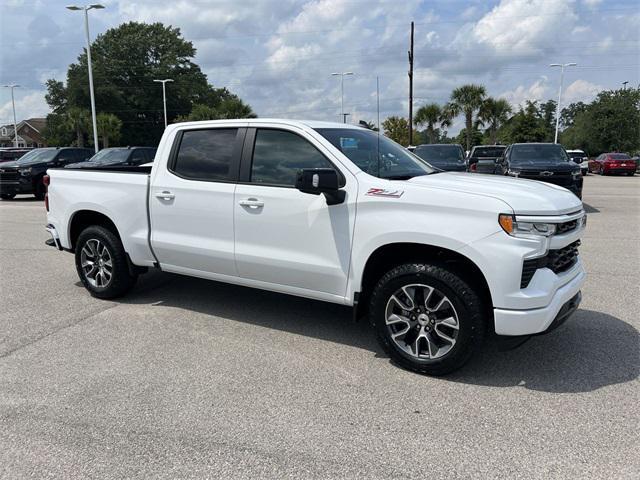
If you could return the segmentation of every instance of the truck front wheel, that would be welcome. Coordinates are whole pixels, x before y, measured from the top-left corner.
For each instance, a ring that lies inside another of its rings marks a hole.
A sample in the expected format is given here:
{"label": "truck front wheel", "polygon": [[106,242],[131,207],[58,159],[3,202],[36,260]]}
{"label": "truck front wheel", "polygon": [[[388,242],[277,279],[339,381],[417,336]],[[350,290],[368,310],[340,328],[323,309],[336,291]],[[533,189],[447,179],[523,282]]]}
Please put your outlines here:
{"label": "truck front wheel", "polygon": [[441,266],[415,263],[402,265],[391,270],[380,279],[372,294],[370,310],[379,343],[392,360],[405,368],[419,373],[431,375],[444,375],[462,367],[481,345],[484,338],[485,326],[482,301],[478,293],[456,274]]}
{"label": "truck front wheel", "polygon": [[90,226],[81,232],[76,243],[75,254],[76,268],[81,281],[92,296],[103,299],[112,299],[123,295],[129,291],[136,282],[137,276],[131,272],[127,256],[120,239],[111,231],[101,226]]}

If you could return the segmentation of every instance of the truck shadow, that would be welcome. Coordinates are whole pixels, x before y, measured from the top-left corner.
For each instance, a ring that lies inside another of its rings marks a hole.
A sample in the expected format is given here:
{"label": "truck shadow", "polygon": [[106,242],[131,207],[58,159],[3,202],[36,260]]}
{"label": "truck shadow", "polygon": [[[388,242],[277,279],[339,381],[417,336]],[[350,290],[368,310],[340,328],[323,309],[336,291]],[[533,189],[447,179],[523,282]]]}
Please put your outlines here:
{"label": "truck shadow", "polygon": [[[606,386],[632,381],[640,375],[640,335],[634,327],[616,317],[600,312],[579,309],[563,327],[547,335],[533,338],[519,348],[505,352],[500,351],[496,342],[490,339],[485,346],[463,369],[440,380],[496,387],[519,387],[552,393],[572,393],[592,391]],[[372,351],[378,358],[388,358],[378,345],[373,332],[367,321],[353,322],[351,309],[343,306],[194,278],[155,272],[141,277],[138,287],[128,296],[123,299],[123,303],[147,305],[151,308],[176,307],[226,319],[297,334]]]}

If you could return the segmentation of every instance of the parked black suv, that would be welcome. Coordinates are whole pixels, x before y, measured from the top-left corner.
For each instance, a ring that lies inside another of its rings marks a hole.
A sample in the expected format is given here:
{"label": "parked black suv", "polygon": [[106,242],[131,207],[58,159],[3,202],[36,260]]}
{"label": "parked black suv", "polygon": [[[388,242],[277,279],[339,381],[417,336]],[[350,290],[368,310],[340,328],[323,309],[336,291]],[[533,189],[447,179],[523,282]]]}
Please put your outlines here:
{"label": "parked black suv", "polygon": [[120,166],[135,166],[153,162],[157,148],[147,147],[114,147],[101,150],[88,160],[84,162],[68,164],[64,168],[88,168]]}
{"label": "parked black suv", "polygon": [[507,147],[502,145],[481,145],[472,147],[471,151],[467,159],[467,168],[469,172],[494,174],[496,167],[496,160],[502,156]]}
{"label": "parked black suv", "polygon": [[423,144],[416,147],[413,153],[431,165],[439,169],[449,171],[466,171],[466,167],[464,155],[464,151],[461,145],[457,144]]}
{"label": "parked black suv", "polygon": [[92,156],[92,150],[83,148],[39,148],[29,152],[14,162],[7,162],[0,165],[0,198],[7,200],[18,194],[33,194],[39,199],[43,199],[46,191],[43,182],[43,178],[48,168],[55,167],[62,167],[70,163],[83,161]]}
{"label": "parked black suv", "polygon": [[558,185],[568,189],[582,199],[582,193],[583,181],[580,166],[571,160],[563,147],[559,144],[543,143],[517,143],[509,146],[502,157],[496,161],[496,173],[526,179],[537,180]]}

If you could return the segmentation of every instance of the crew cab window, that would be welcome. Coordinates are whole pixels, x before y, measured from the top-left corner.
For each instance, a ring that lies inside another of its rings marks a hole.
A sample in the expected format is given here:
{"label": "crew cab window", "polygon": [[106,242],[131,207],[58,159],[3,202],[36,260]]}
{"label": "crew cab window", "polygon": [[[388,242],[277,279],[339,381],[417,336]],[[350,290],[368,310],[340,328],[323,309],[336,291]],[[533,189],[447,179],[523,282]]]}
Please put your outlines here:
{"label": "crew cab window", "polygon": [[293,133],[280,130],[259,129],[256,134],[251,172],[251,182],[261,184],[288,186],[294,186],[298,170],[306,168],[334,168],[331,164],[313,145],[303,138]]}
{"label": "crew cab window", "polygon": [[219,181],[231,181],[231,167],[237,132],[237,128],[193,130],[184,131],[172,170],[180,176],[196,180]]}
{"label": "crew cab window", "polygon": [[61,151],[57,159],[61,164],[72,162],[77,160],[76,150],[64,150],[62,151]]}
{"label": "crew cab window", "polygon": [[146,163],[146,158],[145,151],[143,150],[137,149],[139,150],[134,150],[129,161],[130,163],[134,165],[138,165],[144,163]]}

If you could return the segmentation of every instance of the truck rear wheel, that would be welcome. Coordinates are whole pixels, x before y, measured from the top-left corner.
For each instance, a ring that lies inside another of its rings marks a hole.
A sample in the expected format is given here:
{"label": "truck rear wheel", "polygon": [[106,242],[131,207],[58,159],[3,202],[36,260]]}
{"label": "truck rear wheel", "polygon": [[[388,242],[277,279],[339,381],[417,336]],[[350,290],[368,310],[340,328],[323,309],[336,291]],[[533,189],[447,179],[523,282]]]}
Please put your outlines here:
{"label": "truck rear wheel", "polygon": [[81,281],[92,296],[103,299],[115,298],[123,295],[131,289],[137,280],[137,275],[131,271],[126,253],[120,239],[111,231],[101,226],[90,226],[81,232],[76,243],[75,254],[76,268]]}
{"label": "truck rear wheel", "polygon": [[392,360],[405,368],[419,373],[431,375],[445,375],[463,366],[484,341],[485,323],[481,298],[463,279],[445,268],[434,265],[415,263],[402,265],[391,270],[380,279],[371,296],[370,310],[379,343]]}

